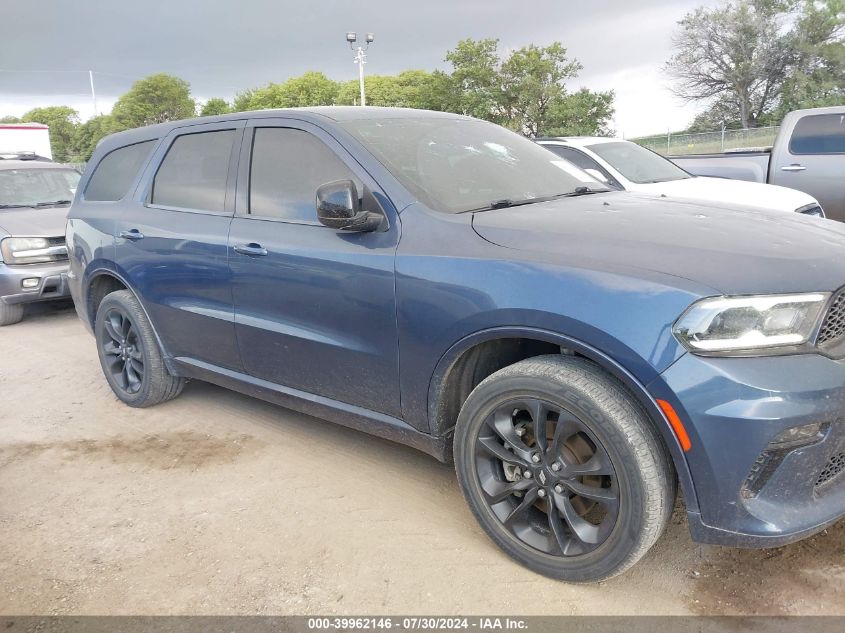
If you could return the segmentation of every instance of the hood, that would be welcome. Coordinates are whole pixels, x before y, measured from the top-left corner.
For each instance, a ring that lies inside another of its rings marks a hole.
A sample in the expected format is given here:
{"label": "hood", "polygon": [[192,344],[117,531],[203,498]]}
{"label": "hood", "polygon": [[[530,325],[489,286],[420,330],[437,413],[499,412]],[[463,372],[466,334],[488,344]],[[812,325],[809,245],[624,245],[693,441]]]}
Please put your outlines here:
{"label": "hood", "polygon": [[50,207],[46,208],[31,208],[9,209],[0,210],[0,231],[10,236],[35,237],[55,237],[64,235],[69,207]]}
{"label": "hood", "polygon": [[653,271],[691,280],[726,294],[742,294],[823,291],[833,291],[845,285],[845,224],[802,215],[750,209],[729,209],[722,206],[688,202],[639,194],[617,192],[584,196],[477,213],[473,216],[473,228],[483,239],[498,245],[527,252],[526,257],[551,257],[560,264],[583,267],[602,265]]}
{"label": "hood", "polygon": [[632,185],[631,189],[638,192],[658,194],[678,199],[685,199],[721,203],[734,206],[741,205],[747,207],[792,212],[801,207],[811,204],[818,204],[816,200],[808,194],[789,188],[753,182],[707,177],[695,177],[668,182]]}

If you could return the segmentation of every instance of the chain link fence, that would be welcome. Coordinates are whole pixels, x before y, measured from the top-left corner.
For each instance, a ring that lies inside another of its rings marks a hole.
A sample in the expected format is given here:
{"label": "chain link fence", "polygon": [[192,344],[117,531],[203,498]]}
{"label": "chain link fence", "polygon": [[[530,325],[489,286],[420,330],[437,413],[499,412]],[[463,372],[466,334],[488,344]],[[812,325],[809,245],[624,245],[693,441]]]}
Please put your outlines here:
{"label": "chain link fence", "polygon": [[748,129],[718,131],[714,132],[669,134],[635,139],[630,140],[663,155],[680,155],[718,153],[733,150],[772,147],[780,126],[773,126]]}

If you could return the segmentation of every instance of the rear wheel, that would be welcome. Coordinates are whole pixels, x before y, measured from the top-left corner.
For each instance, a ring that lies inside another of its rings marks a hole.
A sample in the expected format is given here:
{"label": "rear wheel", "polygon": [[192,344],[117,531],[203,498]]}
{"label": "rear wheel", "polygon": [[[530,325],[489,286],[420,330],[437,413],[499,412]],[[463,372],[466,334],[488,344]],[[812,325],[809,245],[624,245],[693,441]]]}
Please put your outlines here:
{"label": "rear wheel", "polygon": [[111,293],[105,297],[98,308],[94,328],[101,365],[107,381],[119,399],[132,407],[148,407],[171,399],[179,395],[184,385],[184,379],[170,375],[164,363],[158,344],[150,324],[136,297],[128,289]]}
{"label": "rear wheel", "polygon": [[21,321],[24,314],[24,306],[19,304],[8,305],[0,301],[0,326],[12,325]]}
{"label": "rear wheel", "polygon": [[559,579],[575,582],[599,581],[621,573],[640,559],[661,535],[671,514],[675,496],[674,474],[664,446],[637,403],[617,381],[587,359],[558,355],[527,359],[493,374],[475,388],[461,410],[455,434],[455,462],[460,485],[473,513],[490,537],[511,556],[534,571]]}

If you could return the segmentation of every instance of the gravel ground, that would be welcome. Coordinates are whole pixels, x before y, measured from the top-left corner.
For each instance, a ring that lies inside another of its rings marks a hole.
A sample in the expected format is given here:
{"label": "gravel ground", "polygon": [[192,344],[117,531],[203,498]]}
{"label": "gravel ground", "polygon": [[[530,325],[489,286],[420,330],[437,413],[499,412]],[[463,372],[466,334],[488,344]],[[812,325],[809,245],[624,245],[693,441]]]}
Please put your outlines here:
{"label": "gravel ground", "polygon": [[512,562],[487,540],[463,503],[451,469],[415,451],[195,381],[176,400],[144,411],[127,408],[114,398],[102,377],[92,340],[69,306],[53,305],[33,309],[24,322],[0,331],[0,614],[654,614],[845,614],[845,521],[802,543],[767,551],[743,551],[693,544],[680,507],[662,540],[641,563],[621,577],[593,586],[567,585],[537,576]]}

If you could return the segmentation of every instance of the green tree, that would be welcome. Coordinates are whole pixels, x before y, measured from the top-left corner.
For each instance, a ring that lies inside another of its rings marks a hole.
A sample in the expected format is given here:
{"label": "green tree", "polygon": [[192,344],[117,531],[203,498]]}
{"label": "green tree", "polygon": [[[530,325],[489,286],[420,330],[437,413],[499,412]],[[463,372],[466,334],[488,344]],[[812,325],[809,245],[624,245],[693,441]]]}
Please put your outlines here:
{"label": "green tree", "polygon": [[77,111],[67,106],[50,106],[30,110],[21,117],[21,122],[35,122],[47,125],[50,129],[51,148],[54,160],[61,162],[69,161],[75,153],[74,144],[76,127],[79,123],[79,117]]}
{"label": "green tree", "polygon": [[554,102],[549,109],[545,126],[541,131],[542,135],[553,136],[609,136],[613,134],[613,130],[609,126],[614,113],[614,108],[613,104],[615,96],[613,91],[601,92],[595,92],[583,88],[573,93],[565,95]]}
{"label": "green tree", "polygon": [[338,92],[339,84],[329,79],[322,72],[308,72],[298,77],[292,78],[282,83],[271,83],[264,87],[246,91],[236,96],[234,103],[234,111],[242,111],[273,108],[284,108],[327,105],[334,105]]}
{"label": "green tree", "polygon": [[112,116],[117,129],[125,129],[188,118],[195,115],[196,105],[190,94],[190,87],[188,82],[168,74],[161,73],[149,76],[134,83],[130,90],[118,99],[112,111]]}
{"label": "green tree", "polygon": [[796,62],[782,89],[781,103],[776,114],[778,121],[791,110],[804,108],[845,104],[845,42],[842,35],[845,30],[845,0],[827,0],[821,3],[807,1],[802,6],[802,11],[796,26],[797,37],[795,42]]}
{"label": "green tree", "polygon": [[8,115],[6,116],[0,117],[0,124],[12,124],[21,122],[20,118],[15,116]]}
{"label": "green tree", "polygon": [[111,115],[99,115],[92,118],[78,126],[75,132],[75,141],[74,139],[75,153],[74,160],[80,162],[85,162],[89,160],[98,143],[101,139],[117,130],[116,123]]}
{"label": "green tree", "polygon": [[442,109],[462,113],[505,125],[514,130],[530,136],[554,134],[599,134],[608,132],[608,123],[613,115],[613,92],[594,92],[584,89],[569,94],[566,83],[576,77],[581,68],[580,63],[567,57],[567,50],[557,41],[545,47],[530,45],[514,51],[504,60],[499,57],[496,39],[474,40],[467,39],[460,42],[454,51],[447,53],[446,59],[452,63],[453,71],[450,76],[439,78],[433,101]]}
{"label": "green tree", "polygon": [[782,106],[790,108],[807,103],[824,103],[841,97],[844,86],[842,79],[842,27],[845,17],[842,0],[731,0],[716,8],[699,8],[681,20],[673,41],[677,51],[665,68],[675,80],[674,93],[688,101],[708,103],[712,112],[706,112],[699,122],[716,120],[728,115],[744,129],[771,122],[773,112]]}
{"label": "green tree", "polygon": [[224,98],[211,98],[204,103],[200,111],[200,116],[213,116],[231,113],[233,110],[230,104]]}
{"label": "green tree", "polygon": [[455,49],[447,52],[445,60],[451,63],[453,69],[450,78],[455,97],[449,108],[458,113],[488,120],[498,120],[500,113],[500,104],[502,100],[500,68],[501,62],[497,51],[498,39],[489,38],[481,40],[466,39],[459,42]]}
{"label": "green tree", "polygon": [[550,113],[562,109],[566,91],[565,82],[577,76],[582,67],[579,62],[568,60],[566,50],[558,41],[546,47],[539,47],[532,44],[512,52],[510,56],[502,63],[500,73],[502,86],[500,104],[500,110],[504,112],[509,127],[532,137],[547,133],[552,124]]}
{"label": "green tree", "polygon": [[[389,107],[400,107],[442,110],[442,100],[438,98],[439,84],[442,80],[442,74],[430,73],[420,70],[408,70],[396,75],[371,75],[365,77],[366,105]],[[341,105],[354,105],[360,102],[359,82],[355,79],[340,84],[335,103]]]}

